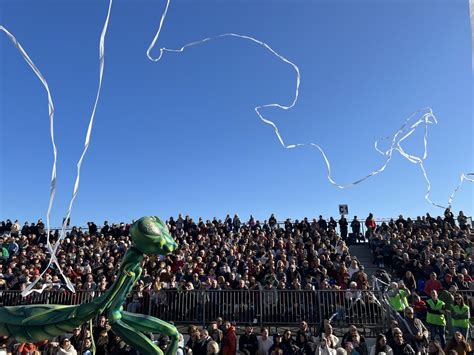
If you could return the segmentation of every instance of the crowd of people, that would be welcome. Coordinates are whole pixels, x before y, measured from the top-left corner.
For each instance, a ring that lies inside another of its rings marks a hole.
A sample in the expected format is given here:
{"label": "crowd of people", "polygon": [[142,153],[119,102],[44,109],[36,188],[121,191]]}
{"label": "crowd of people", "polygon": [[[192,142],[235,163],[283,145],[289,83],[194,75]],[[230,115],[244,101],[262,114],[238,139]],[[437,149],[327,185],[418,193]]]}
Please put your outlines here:
{"label": "crowd of people", "polygon": [[[329,288],[348,288],[350,281],[355,279],[360,287],[368,284],[367,275],[361,270],[359,262],[351,256],[346,242],[348,233],[336,233],[338,223],[331,217],[328,222],[320,216],[318,220],[285,221],[283,225],[278,223],[274,215],[262,224],[252,217],[243,224],[237,215],[220,220],[205,221],[179,215],[177,219],[171,218],[167,221],[168,228],[180,246],[178,251],[163,257],[146,256],[140,286],[142,291],[147,290],[173,289],[186,290],[203,288],[231,290],[264,288],[291,290]],[[94,222],[89,222],[87,228],[72,227],[67,233],[58,252],[58,261],[65,275],[71,279],[77,290],[105,290],[114,280],[117,268],[127,248],[131,246],[128,223],[110,224],[106,221],[100,229]],[[20,226],[19,222],[7,220],[0,224],[0,290],[23,290],[47,265],[48,260],[46,231],[42,221]],[[39,286],[47,290],[61,289],[63,281],[58,270],[51,267],[46,272]],[[58,238],[58,230],[51,232],[50,240],[53,244]]]}
{"label": "crowd of people", "polygon": [[[428,330],[413,317],[413,323],[418,332],[413,332],[406,320],[401,324],[394,320],[386,332],[378,334],[374,342],[369,342],[355,325],[351,325],[337,337],[329,320],[325,320],[319,329],[311,329],[306,321],[301,321],[297,330],[277,328],[271,333],[271,328],[264,326],[257,329],[251,324],[246,325],[238,336],[235,325],[218,317],[206,327],[188,326],[186,339],[181,333],[178,337],[177,355],[336,355],[419,355],[423,354],[438,355],[473,355],[472,340],[468,342],[460,332],[456,332],[451,340],[443,347],[439,341],[430,338]],[[73,333],[61,338],[58,342],[45,341],[35,344],[17,344],[10,340],[1,341],[0,354],[30,354],[91,355],[94,347],[96,355],[140,355],[137,351],[128,345],[118,336],[114,334],[105,317],[100,317],[92,332],[85,328],[75,328]],[[165,335],[144,334],[152,340],[155,345],[165,353],[172,346],[171,339]],[[410,316],[410,311],[407,307],[407,320]]]}
{"label": "crowd of people", "polygon": [[[230,321],[219,319],[207,328],[189,328],[189,341],[181,346],[182,353],[215,354],[271,354],[366,355],[417,354],[424,352],[443,355],[443,350],[452,355],[472,353],[468,343],[470,320],[470,300],[464,294],[473,288],[472,240],[473,234],[470,224],[461,211],[456,219],[448,208],[443,217],[434,218],[428,215],[414,219],[400,217],[377,225],[371,213],[362,223],[355,216],[350,223],[345,218],[325,220],[321,215],[318,219],[287,220],[279,223],[274,215],[262,223],[252,217],[242,223],[238,215],[228,216],[222,220],[194,220],[188,216],[170,217],[165,223],[180,247],[174,253],[163,256],[146,256],[143,265],[143,274],[125,307],[132,312],[144,311],[146,297],[159,304],[163,291],[220,290],[323,290],[344,291],[345,298],[367,305],[376,303],[370,292],[360,293],[372,287],[362,265],[349,251],[348,244],[367,241],[373,255],[373,263],[383,270],[378,275],[381,283],[387,286],[387,299],[394,312],[392,327],[378,338],[374,348],[368,349],[354,325],[340,341],[333,333],[329,321],[323,324],[317,338],[310,332],[301,331],[293,337],[290,330],[270,335],[268,327],[261,328],[261,337],[256,337],[252,324],[247,326],[243,335],[234,339],[235,328]],[[131,245],[128,223],[110,224],[106,220],[100,228],[93,222],[87,223],[87,228],[70,227],[58,251],[58,261],[64,273],[80,291],[104,291],[115,281],[117,269],[125,252]],[[46,251],[47,236],[43,222],[21,224],[8,220],[0,223],[0,290],[24,290],[47,266],[49,256]],[[35,344],[56,351],[73,351],[87,355],[93,339],[103,346],[103,354],[134,354],[133,350],[112,333],[105,319],[95,327],[101,330],[87,335],[85,329],[77,329],[79,333],[58,343]],[[65,292],[59,270],[49,267],[37,287],[47,291]],[[336,301],[328,296],[319,299],[320,307]],[[52,244],[59,238],[59,230],[53,230],[49,237]],[[326,308],[341,313],[341,302],[337,304]],[[165,348],[167,340],[159,338],[156,343]],[[368,308],[359,308],[362,315]],[[324,317],[332,316],[326,310]],[[254,345],[243,344],[246,340]],[[225,317],[229,314],[215,314]]]}

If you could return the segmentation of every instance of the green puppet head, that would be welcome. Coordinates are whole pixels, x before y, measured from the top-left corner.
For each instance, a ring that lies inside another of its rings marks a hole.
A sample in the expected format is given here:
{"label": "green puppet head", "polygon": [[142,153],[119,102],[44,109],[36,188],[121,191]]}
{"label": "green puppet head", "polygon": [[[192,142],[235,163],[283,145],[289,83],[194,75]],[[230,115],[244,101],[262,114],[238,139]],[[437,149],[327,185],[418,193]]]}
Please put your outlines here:
{"label": "green puppet head", "polygon": [[177,244],[171,236],[165,223],[155,216],[151,216],[149,217],[142,217],[131,226],[130,233],[134,247],[141,251],[143,254],[152,255],[152,254],[159,255],[165,255],[172,252],[177,249]]}

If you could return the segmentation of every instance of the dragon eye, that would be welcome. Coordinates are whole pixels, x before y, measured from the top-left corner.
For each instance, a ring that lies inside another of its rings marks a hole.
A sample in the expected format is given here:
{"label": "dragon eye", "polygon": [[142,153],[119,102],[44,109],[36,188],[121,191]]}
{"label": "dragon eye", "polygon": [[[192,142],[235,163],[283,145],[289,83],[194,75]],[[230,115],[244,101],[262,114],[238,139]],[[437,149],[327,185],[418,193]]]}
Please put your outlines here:
{"label": "dragon eye", "polygon": [[146,221],[148,222],[141,223],[141,228],[144,233],[148,235],[150,235],[161,236],[162,234],[160,227],[155,223],[154,222]]}

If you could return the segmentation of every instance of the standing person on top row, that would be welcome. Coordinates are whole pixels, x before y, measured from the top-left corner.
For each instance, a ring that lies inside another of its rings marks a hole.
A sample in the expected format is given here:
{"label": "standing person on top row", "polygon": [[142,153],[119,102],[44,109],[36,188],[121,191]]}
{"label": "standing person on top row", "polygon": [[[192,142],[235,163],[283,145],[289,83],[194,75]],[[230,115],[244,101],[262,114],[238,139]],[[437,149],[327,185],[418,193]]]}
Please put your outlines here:
{"label": "standing person on top row", "polygon": [[361,232],[361,226],[360,222],[357,218],[357,216],[354,216],[354,218],[351,222],[350,226],[352,230],[352,235],[354,240],[354,244],[357,240],[360,240]]}
{"label": "standing person on top row", "polygon": [[365,226],[367,229],[366,235],[366,239],[370,239],[371,236],[375,233],[376,225],[373,214],[371,213],[369,213],[369,214],[365,221]]}

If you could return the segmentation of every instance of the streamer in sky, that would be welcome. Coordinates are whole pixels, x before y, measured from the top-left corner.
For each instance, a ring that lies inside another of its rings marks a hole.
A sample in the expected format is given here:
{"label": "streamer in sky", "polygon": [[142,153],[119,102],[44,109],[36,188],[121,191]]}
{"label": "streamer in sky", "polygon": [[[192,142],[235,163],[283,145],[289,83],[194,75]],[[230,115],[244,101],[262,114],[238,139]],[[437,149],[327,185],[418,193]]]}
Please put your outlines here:
{"label": "streamer in sky", "polygon": [[[48,208],[46,218],[47,232],[48,236],[47,241],[47,248],[51,255],[51,259],[58,267],[58,263],[55,254],[52,253],[52,247],[49,240],[50,224],[50,218],[56,190],[56,181],[57,149],[54,137],[54,117],[55,109],[51,93],[47,82],[40,70],[36,66],[29,56],[26,51],[18,41],[14,35],[7,30],[4,26],[0,25],[0,30],[7,35],[27,63],[41,82],[44,87],[47,94],[51,141],[53,150],[53,161],[50,185],[50,192]],[[62,272],[61,268],[57,267],[63,277],[67,280],[67,279]]]}
{"label": "streamer in sky", "polygon": [[472,53],[471,57],[472,67],[473,73],[474,71],[474,0],[469,0],[470,13],[471,33],[471,47]]}
{"label": "streamer in sky", "polygon": [[[431,189],[431,183],[423,162],[428,158],[428,126],[437,124],[437,120],[431,108],[427,108],[419,110],[410,115],[400,129],[391,137],[386,137],[382,140],[391,140],[390,148],[385,151],[381,151],[378,147],[378,141],[375,142],[375,150],[387,158],[381,167],[371,172],[365,176],[357,180],[347,184],[341,184],[335,181],[332,174],[331,164],[324,150],[317,143],[306,143],[286,144],[278,128],[274,122],[264,116],[262,112],[265,108],[276,108],[284,110],[289,110],[295,106],[299,97],[299,89],[301,81],[301,76],[300,71],[297,65],[277,52],[266,43],[250,36],[233,33],[226,33],[211,37],[206,38],[188,43],[177,49],[172,49],[164,47],[160,48],[158,57],[153,57],[152,52],[158,42],[171,1],[167,0],[165,7],[161,16],[157,31],[146,52],[147,57],[154,62],[160,61],[166,52],[182,53],[187,48],[203,44],[207,42],[226,37],[230,37],[237,38],[253,42],[263,47],[283,62],[291,66],[295,70],[296,78],[295,93],[293,99],[289,105],[284,105],[277,103],[266,104],[255,107],[255,111],[262,122],[272,127],[276,136],[283,148],[290,149],[308,146],[317,149],[321,154],[324,160],[326,166],[328,182],[341,189],[352,187],[384,171],[391,160],[394,152],[398,152],[401,156],[410,162],[419,166],[421,170],[427,186],[425,198],[429,203],[437,207],[444,208],[451,207],[455,193],[459,190],[464,181],[474,182],[472,178],[468,178],[466,174],[462,174],[460,183],[450,196],[447,207],[435,203],[430,199]],[[416,131],[420,127],[424,127],[424,152],[422,157],[409,154],[403,149],[401,144]],[[471,4],[471,21],[473,17],[473,4],[474,0],[470,0]],[[414,123],[410,124],[415,118],[419,118]]]}
{"label": "streamer in sky", "polygon": [[47,216],[47,249],[51,256],[47,266],[38,278],[35,279],[22,293],[23,297],[31,293],[38,282],[52,265],[56,266],[66,283],[67,288],[73,292],[75,292],[74,286],[68,278],[64,275],[62,270],[56,257],[57,252],[62,240],[65,238],[67,223],[71,216],[73,205],[79,189],[80,178],[82,163],[89,147],[96,109],[99,101],[103,78],[105,59],[105,37],[107,32],[112,6],[112,0],[110,0],[108,10],[99,41],[99,82],[95,100],[89,122],[82,153],[77,164],[77,169],[75,182],[71,199],[64,219],[59,237],[53,247],[50,242],[50,216],[56,190],[56,173],[57,151],[54,139],[54,107],[48,84],[41,73],[32,61],[26,52],[13,35],[0,25],[0,29],[9,37],[38,77],[47,91],[50,123],[50,132],[53,148],[53,153],[54,157],[53,162],[52,176],[50,186],[50,195]]}

